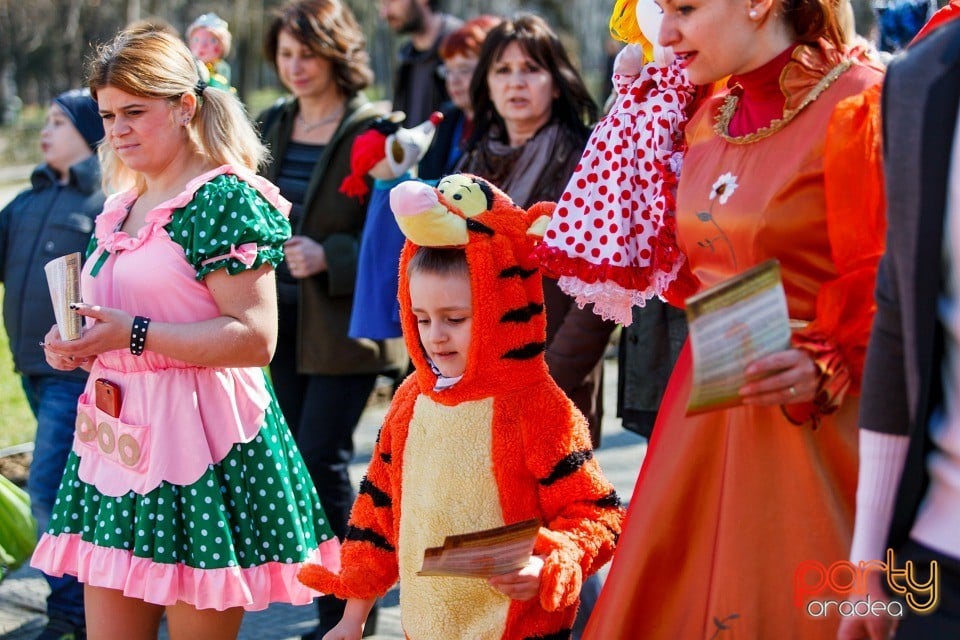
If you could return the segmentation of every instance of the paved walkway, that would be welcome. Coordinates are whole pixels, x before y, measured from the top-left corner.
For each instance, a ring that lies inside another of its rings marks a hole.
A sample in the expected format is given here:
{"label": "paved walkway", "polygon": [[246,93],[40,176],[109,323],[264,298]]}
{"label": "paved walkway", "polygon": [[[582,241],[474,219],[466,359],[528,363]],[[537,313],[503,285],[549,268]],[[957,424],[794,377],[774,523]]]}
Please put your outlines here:
{"label": "paved walkway", "polygon": [[[45,624],[45,599],[48,587],[39,572],[26,567],[16,571],[0,584],[0,640],[32,640]],[[604,419],[602,447],[596,453],[605,473],[625,501],[629,499],[646,447],[646,440],[621,428],[619,419],[609,415]],[[239,636],[240,640],[295,640],[315,627],[316,619],[313,607],[306,606],[298,607],[276,604],[263,611],[250,613],[245,616]],[[378,429],[387,407],[370,407],[364,414],[356,436],[357,454],[350,469],[355,485],[358,485],[369,461]],[[385,598],[380,614],[377,634],[370,640],[401,640],[403,636],[399,620],[398,592],[395,587]],[[611,414],[616,406],[616,362],[608,359],[605,374],[605,405]],[[164,640],[168,637],[163,629],[160,637]]]}

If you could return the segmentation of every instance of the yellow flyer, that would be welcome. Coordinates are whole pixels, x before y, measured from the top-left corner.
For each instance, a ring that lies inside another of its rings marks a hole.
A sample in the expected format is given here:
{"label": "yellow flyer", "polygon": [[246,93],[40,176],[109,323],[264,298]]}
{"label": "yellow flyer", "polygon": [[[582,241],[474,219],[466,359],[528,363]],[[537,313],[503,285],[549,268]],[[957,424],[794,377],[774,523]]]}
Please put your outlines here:
{"label": "yellow flyer", "polygon": [[685,300],[693,362],[693,385],[687,409],[688,415],[739,405],[741,401],[738,391],[748,380],[743,371],[749,363],[763,356],[787,349],[790,344],[790,323],[778,260],[769,260]]}

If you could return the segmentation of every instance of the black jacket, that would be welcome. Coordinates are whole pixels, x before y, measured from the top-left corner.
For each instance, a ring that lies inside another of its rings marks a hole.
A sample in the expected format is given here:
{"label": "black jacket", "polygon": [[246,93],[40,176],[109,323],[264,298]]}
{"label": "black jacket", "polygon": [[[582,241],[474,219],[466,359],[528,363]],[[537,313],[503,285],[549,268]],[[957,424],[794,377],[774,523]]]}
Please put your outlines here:
{"label": "black jacket", "polygon": [[52,259],[74,252],[85,253],[94,225],[94,219],[102,210],[105,198],[100,188],[100,168],[96,157],[92,156],[70,168],[68,184],[59,184],[55,171],[42,164],[34,170],[31,177],[32,187],[19,194],[0,213],[0,277],[5,287],[3,306],[3,321],[8,334],[15,367],[21,373],[27,375],[51,375],[80,380],[86,379],[86,372],[80,369],[70,372],[57,371],[48,366],[39,344],[55,320],[43,265]]}
{"label": "black jacket", "polygon": [[465,119],[464,113],[449,101],[443,105],[440,110],[444,117],[438,126],[431,144],[418,165],[418,177],[424,180],[438,180],[442,177],[452,172],[456,159],[451,164],[448,160],[452,147],[460,143],[456,138],[458,127]]}
{"label": "black jacket", "polygon": [[[944,222],[950,188],[951,154],[957,155],[953,145],[960,95],[960,22],[952,21],[936,29],[891,63],[884,80],[882,104],[884,170],[888,217],[886,251],[879,265],[876,290],[877,308],[866,356],[860,403],[859,427],[883,433],[909,436],[910,442],[889,533],[888,546],[896,550],[908,541],[919,507],[929,487],[929,456],[935,445],[930,437],[931,417],[944,407],[945,330],[937,310],[944,289],[943,268]],[[952,246],[954,262],[958,257],[958,247]]]}
{"label": "black jacket", "polygon": [[[420,51],[414,48],[411,41],[406,42],[398,51],[398,63],[394,79],[394,90],[393,109],[404,111],[407,117],[403,126],[410,127],[419,124],[428,118],[431,113],[436,110],[449,99],[445,83],[436,71],[442,63],[439,54],[439,47],[445,37],[462,26],[463,22],[452,16],[443,14],[441,29],[437,39],[428,50]],[[429,93],[425,101],[426,109],[422,111],[412,107],[415,99],[412,94],[413,76],[417,73],[430,73]]]}
{"label": "black jacket", "polygon": [[632,307],[632,325],[623,328],[619,342],[617,412],[624,428],[648,438],[651,436],[662,397],[688,333],[684,311],[661,301],[654,297],[643,307]]}

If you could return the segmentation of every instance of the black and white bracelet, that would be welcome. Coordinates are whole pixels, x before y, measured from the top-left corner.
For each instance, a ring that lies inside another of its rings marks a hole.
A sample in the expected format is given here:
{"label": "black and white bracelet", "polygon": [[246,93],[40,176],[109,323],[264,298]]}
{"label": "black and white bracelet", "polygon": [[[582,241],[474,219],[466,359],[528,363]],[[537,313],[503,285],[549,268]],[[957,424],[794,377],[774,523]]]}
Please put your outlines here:
{"label": "black and white bracelet", "polygon": [[145,347],[145,341],[149,324],[151,320],[147,317],[141,316],[135,316],[131,329],[130,344],[130,350],[131,354],[138,356],[142,355]]}

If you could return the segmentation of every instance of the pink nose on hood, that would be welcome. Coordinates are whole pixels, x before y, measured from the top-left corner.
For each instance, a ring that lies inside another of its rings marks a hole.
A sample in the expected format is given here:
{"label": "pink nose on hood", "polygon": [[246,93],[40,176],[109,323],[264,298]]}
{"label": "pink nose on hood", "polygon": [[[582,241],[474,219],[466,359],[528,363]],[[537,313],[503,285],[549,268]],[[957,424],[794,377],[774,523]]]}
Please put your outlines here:
{"label": "pink nose on hood", "polygon": [[394,214],[398,216],[410,216],[419,214],[431,209],[439,203],[435,190],[426,184],[415,180],[410,180],[401,183],[393,188],[390,193],[390,205]]}

